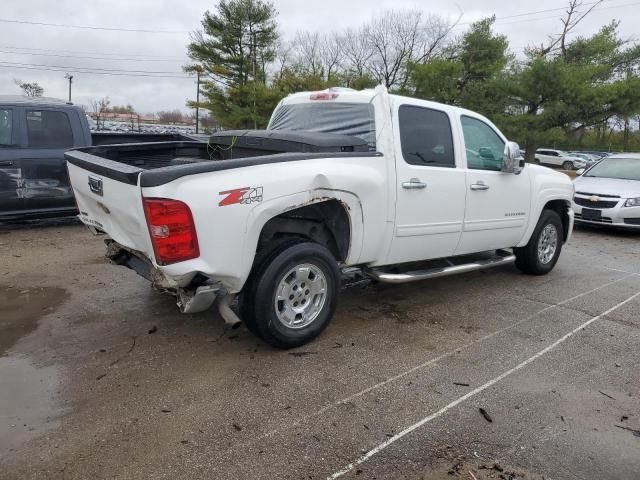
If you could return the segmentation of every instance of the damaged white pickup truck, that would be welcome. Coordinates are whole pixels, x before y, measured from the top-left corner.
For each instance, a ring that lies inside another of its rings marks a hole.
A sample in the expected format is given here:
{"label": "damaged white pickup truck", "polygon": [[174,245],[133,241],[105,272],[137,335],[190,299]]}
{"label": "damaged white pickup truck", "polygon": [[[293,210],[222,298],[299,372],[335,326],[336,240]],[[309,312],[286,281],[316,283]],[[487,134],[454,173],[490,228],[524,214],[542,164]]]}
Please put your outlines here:
{"label": "damaged white pickup truck", "polygon": [[150,279],[156,288],[174,293],[183,312],[205,311],[216,299],[223,319],[235,325],[240,319],[228,306],[239,293],[239,316],[250,331],[277,348],[300,346],[320,334],[333,317],[343,274],[355,272],[381,282],[402,283],[512,263],[525,273],[540,275],[552,270],[573,229],[572,184],[566,175],[535,165],[524,165],[516,144],[509,142],[489,120],[473,112],[436,103],[392,95],[380,88],[358,92],[344,89],[293,94],[281,101],[265,131],[227,131],[213,135],[208,143],[173,142],[91,147],[66,152],[69,174],[82,221],[95,233],[107,233],[108,257]]}

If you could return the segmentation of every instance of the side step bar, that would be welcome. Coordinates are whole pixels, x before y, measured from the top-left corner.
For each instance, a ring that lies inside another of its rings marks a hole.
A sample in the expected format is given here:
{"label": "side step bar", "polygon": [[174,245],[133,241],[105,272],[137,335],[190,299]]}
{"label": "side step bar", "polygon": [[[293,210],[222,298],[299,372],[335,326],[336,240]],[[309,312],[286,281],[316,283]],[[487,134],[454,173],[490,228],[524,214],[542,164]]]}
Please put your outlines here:
{"label": "side step bar", "polygon": [[464,273],[503,265],[511,263],[515,261],[515,256],[511,251],[503,250],[497,250],[494,258],[487,258],[467,263],[456,265],[452,265],[445,267],[439,267],[400,273],[393,273],[385,272],[381,267],[364,269],[365,274],[381,282],[398,284],[451,275]]}

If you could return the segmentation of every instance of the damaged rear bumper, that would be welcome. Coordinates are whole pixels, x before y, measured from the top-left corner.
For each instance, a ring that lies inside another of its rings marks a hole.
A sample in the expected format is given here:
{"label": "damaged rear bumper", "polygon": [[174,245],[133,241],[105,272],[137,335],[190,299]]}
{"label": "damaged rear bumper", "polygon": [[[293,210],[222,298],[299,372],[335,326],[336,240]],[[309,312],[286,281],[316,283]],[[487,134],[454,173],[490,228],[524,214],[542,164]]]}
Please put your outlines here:
{"label": "damaged rear bumper", "polygon": [[139,275],[150,281],[153,287],[158,290],[170,293],[176,297],[176,302],[182,313],[196,313],[204,311],[210,308],[218,297],[228,296],[226,290],[219,285],[207,278],[198,274],[193,275],[187,286],[181,286],[173,279],[167,277],[162,271],[155,267],[147,257],[140,252],[129,249],[110,239],[105,241],[107,247],[106,256],[115,264],[125,266],[133,270]]}

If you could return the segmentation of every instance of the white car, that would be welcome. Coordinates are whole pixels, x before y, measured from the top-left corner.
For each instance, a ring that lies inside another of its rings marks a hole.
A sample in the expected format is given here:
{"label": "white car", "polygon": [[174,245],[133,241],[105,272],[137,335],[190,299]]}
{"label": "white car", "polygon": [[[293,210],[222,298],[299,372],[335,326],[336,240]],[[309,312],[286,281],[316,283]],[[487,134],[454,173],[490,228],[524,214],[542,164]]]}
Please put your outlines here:
{"label": "white car", "polygon": [[512,262],[525,273],[540,275],[550,273],[573,229],[572,182],[566,175],[535,165],[524,165],[516,144],[509,142],[491,121],[474,112],[447,105],[389,94],[384,87],[364,91],[330,90],[293,94],[279,102],[267,130],[225,131],[213,135],[208,142],[169,142],[95,147],[66,152],[69,174],[82,221],[95,233],[107,233],[109,257],[148,278],[157,289],[174,293],[182,312],[204,311],[216,300],[221,316],[233,326],[240,321],[228,305],[239,292],[239,315],[250,330],[274,347],[288,348],[304,344],[321,333],[333,316],[343,274],[368,276],[380,282],[401,283],[471,271]]}
{"label": "white car", "polygon": [[565,151],[552,149],[537,149],[535,155],[536,162],[543,165],[549,165],[562,167],[565,170],[574,170],[587,167],[589,163],[585,160],[576,156],[571,155]]}
{"label": "white car", "polygon": [[632,229],[640,229],[640,153],[617,154],[604,158],[598,163],[586,171],[578,171],[579,176],[574,180],[575,192],[573,204],[576,221],[591,224],[607,225]]}

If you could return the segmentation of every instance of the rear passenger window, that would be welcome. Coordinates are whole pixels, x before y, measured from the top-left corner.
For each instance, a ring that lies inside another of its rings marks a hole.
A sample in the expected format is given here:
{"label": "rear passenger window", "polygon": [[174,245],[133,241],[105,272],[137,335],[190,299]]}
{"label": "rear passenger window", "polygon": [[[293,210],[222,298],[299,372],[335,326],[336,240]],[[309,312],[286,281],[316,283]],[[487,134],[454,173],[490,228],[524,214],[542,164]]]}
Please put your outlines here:
{"label": "rear passenger window", "polygon": [[453,141],[449,116],[444,112],[422,107],[404,105],[399,108],[399,124],[402,154],[405,161],[410,164],[417,165],[447,167],[455,168],[455,160],[453,146]]}
{"label": "rear passenger window", "polygon": [[12,139],[12,123],[13,121],[12,110],[8,109],[0,109],[0,145],[8,146],[13,144]]}
{"label": "rear passenger window", "polygon": [[58,111],[42,110],[31,110],[26,112],[28,142],[28,147],[41,148],[69,148],[73,146],[73,135],[69,119],[66,113]]}

